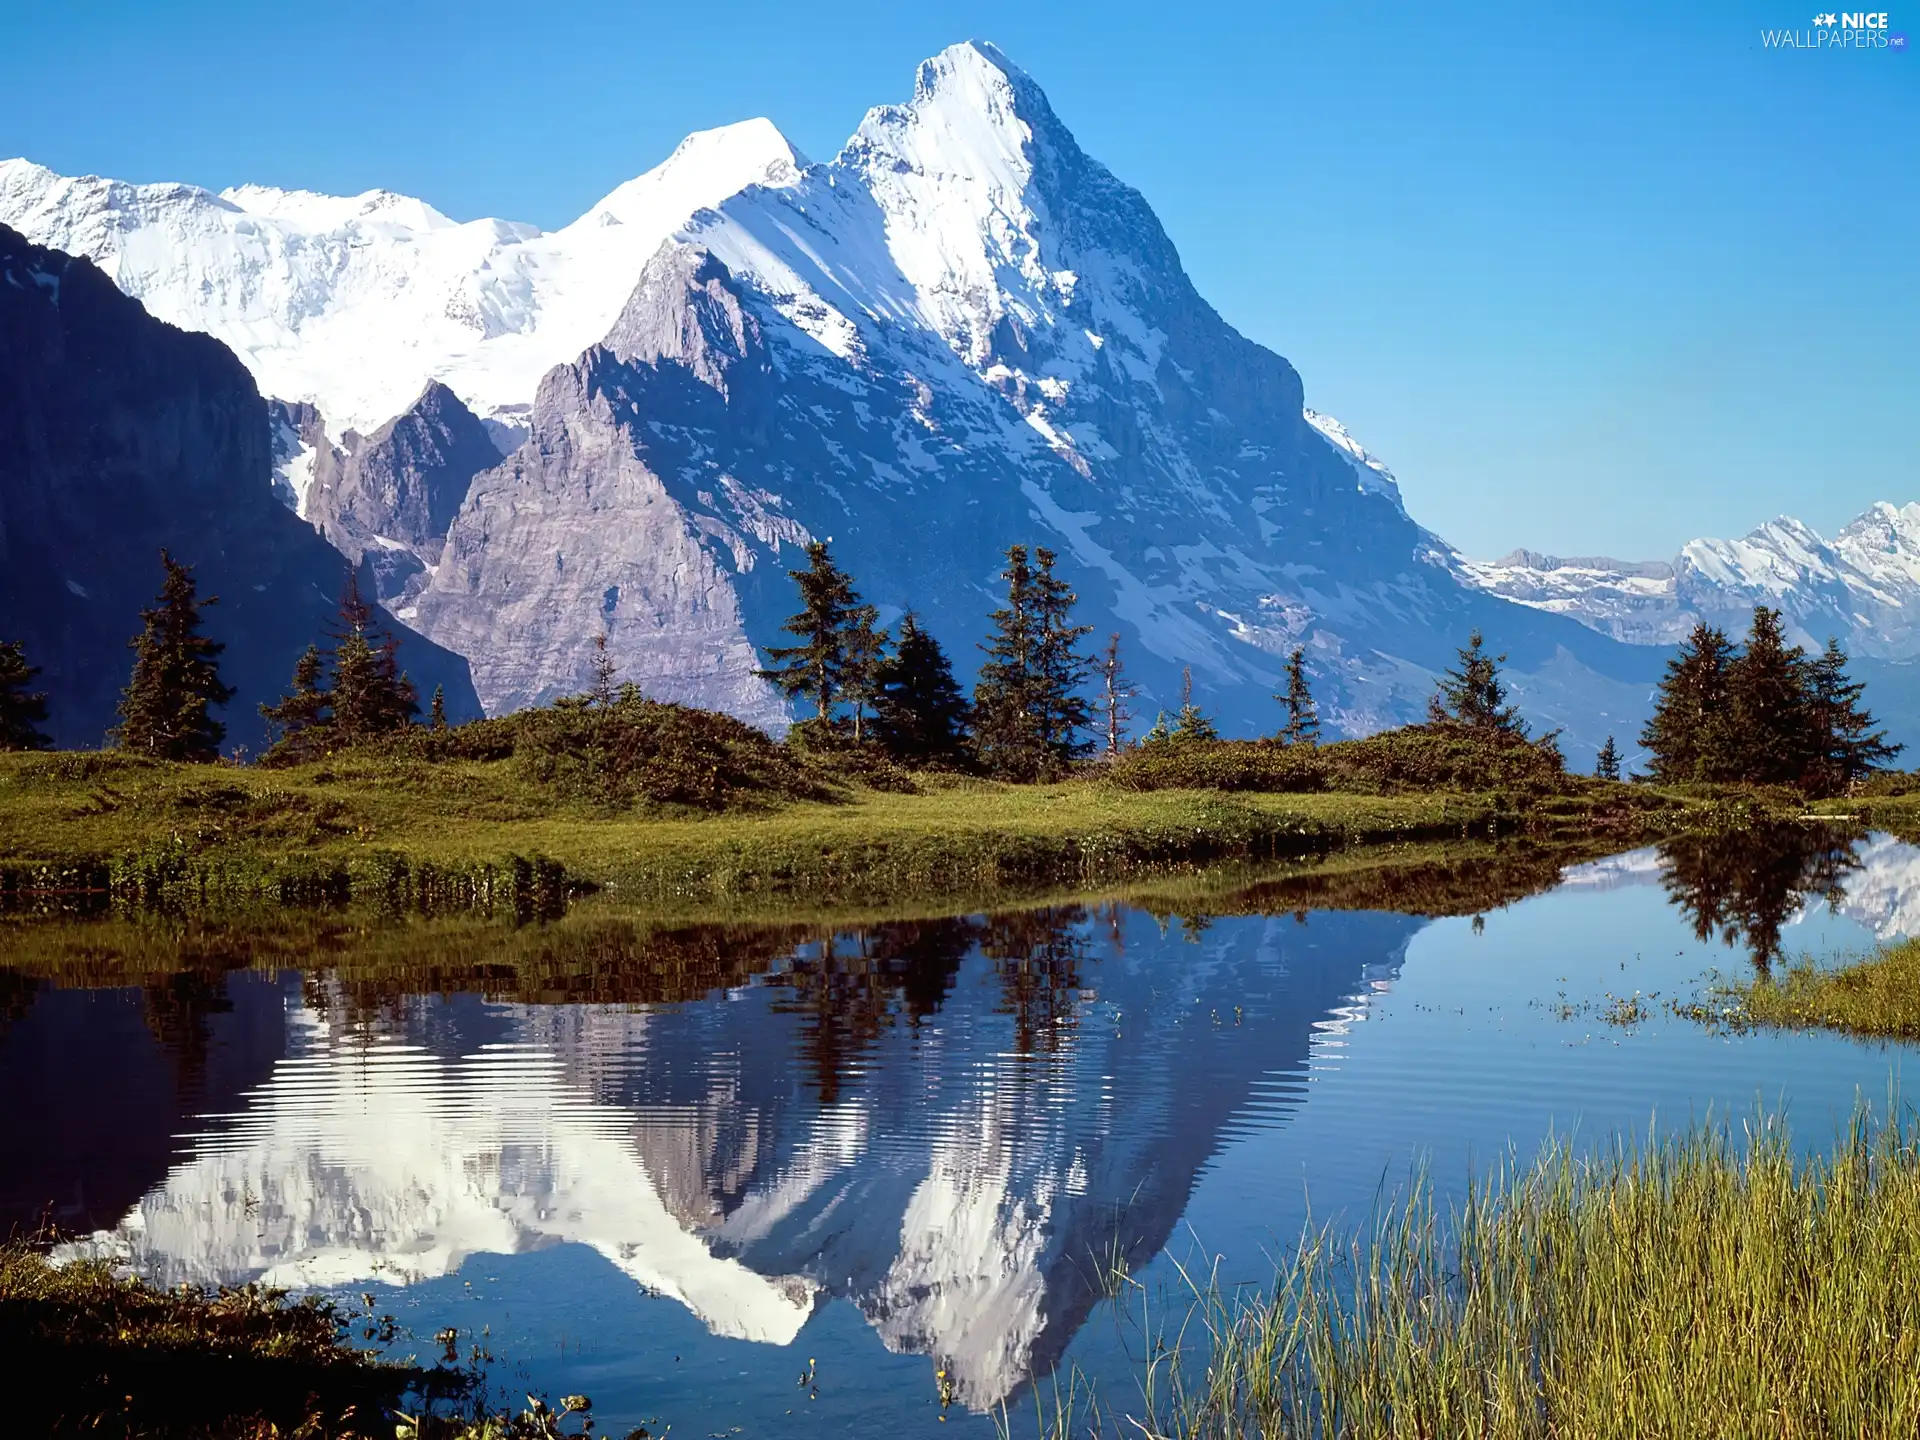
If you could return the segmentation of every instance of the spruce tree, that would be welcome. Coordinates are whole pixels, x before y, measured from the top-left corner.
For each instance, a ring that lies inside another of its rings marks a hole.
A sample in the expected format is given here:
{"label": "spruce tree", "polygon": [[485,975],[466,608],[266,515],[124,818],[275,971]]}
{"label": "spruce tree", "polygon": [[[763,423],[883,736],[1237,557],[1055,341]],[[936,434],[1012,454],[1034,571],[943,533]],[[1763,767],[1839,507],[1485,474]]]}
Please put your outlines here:
{"label": "spruce tree", "polygon": [[1191,668],[1186,666],[1183,671],[1182,704],[1169,738],[1178,741],[1214,741],[1220,737],[1210,718],[1193,702],[1192,693]]}
{"label": "spruce tree", "polygon": [[1641,733],[1640,744],[1650,758],[1649,773],[1657,782],[1672,783],[1733,779],[1727,729],[1728,677],[1735,651],[1724,630],[1698,622],[1669,664],[1657,690],[1654,713]]}
{"label": "spruce tree", "polygon": [[1515,708],[1506,705],[1507,690],[1499,677],[1499,666],[1505,663],[1507,655],[1491,656],[1486,653],[1482,633],[1476,629],[1470,633],[1468,646],[1458,651],[1459,666],[1444,673],[1429,704],[1429,723],[1461,726],[1478,731],[1526,738],[1529,729]]}
{"label": "spruce tree", "polygon": [[808,569],[788,572],[800,590],[802,609],[783,623],[782,629],[801,641],[794,646],[768,648],[774,665],[755,673],[776,686],[787,698],[804,697],[811,701],[822,729],[831,727],[834,709],[847,685],[847,635],[864,609],[849,577],[835,564],[825,543],[816,541],[806,546]]}
{"label": "spruce tree", "polygon": [[1109,759],[1117,758],[1121,752],[1122,738],[1127,722],[1133,718],[1128,702],[1137,695],[1137,688],[1128,681],[1120,654],[1120,634],[1114,631],[1098,663],[1102,692],[1102,709],[1105,719],[1105,753]]}
{"label": "spruce tree", "polygon": [[843,649],[843,687],[845,700],[852,707],[853,737],[856,746],[866,741],[866,713],[876,700],[889,637],[878,626],[878,612],[875,606],[862,604],[854,607],[846,628]]}
{"label": "spruce tree", "polygon": [[377,628],[378,611],[360,596],[357,574],[350,571],[339,609],[333,645],[329,732],[341,744],[350,745],[405,728],[418,716],[417,692],[397,664],[398,641],[389,633]]}
{"label": "spruce tree", "polygon": [[1291,653],[1286,668],[1287,690],[1274,697],[1283,703],[1287,712],[1287,718],[1278,738],[1285,744],[1318,744],[1320,726],[1317,711],[1304,669],[1304,649],[1297,646]]}
{"label": "spruce tree", "polygon": [[1613,736],[1609,735],[1598,753],[1595,773],[1596,777],[1604,780],[1617,781],[1621,779],[1621,765],[1619,753]]}
{"label": "spruce tree", "polygon": [[1870,772],[1883,767],[1903,750],[1903,745],[1888,742],[1871,714],[1860,705],[1866,686],[1847,676],[1847,656],[1837,640],[1830,638],[1821,656],[1805,665],[1805,676],[1809,740],[1814,756],[1803,777],[1803,784],[1816,794],[1841,794]]}
{"label": "spruce tree", "polygon": [[1093,662],[1079,651],[1079,642],[1093,632],[1093,625],[1072,623],[1077,594],[1054,574],[1055,553],[1043,547],[1036,549],[1032,608],[1036,623],[1034,655],[1035,689],[1032,701],[1047,773],[1060,773],[1070,762],[1092,752],[1092,740],[1080,734],[1091,726],[1092,706],[1080,690],[1094,670]]}
{"label": "spruce tree", "polygon": [[143,629],[129,644],[137,656],[119,707],[120,722],[109,734],[118,748],[156,758],[195,762],[215,761],[226,729],[209,712],[229,702],[235,692],[219,680],[218,659],[225,646],[200,634],[203,608],[217,603],[217,597],[199,598],[190,566],[179,564],[164,549],[160,555],[166,578],[154,605],[142,611]]}
{"label": "spruce tree", "polygon": [[31,690],[31,683],[41,670],[27,663],[23,641],[0,641],[0,750],[38,750],[51,748],[51,739],[37,728],[49,718],[46,693]]}
{"label": "spruce tree", "polygon": [[1032,704],[1038,624],[1034,612],[1034,576],[1025,545],[1010,545],[1001,578],[1007,583],[1007,603],[991,613],[992,637],[980,647],[987,655],[978,672],[973,703],[975,747],[982,765],[991,773],[1014,779],[1033,779],[1042,769],[1044,752]]}
{"label": "spruce tree", "polygon": [[1815,758],[1810,722],[1805,655],[1800,647],[1787,645],[1780,610],[1758,605],[1745,646],[1727,669],[1727,746],[1732,777],[1754,783],[1797,784]]}
{"label": "spruce tree", "polygon": [[444,703],[443,687],[437,683],[431,697],[430,712],[430,726],[435,730],[444,731],[448,726]]}
{"label": "spruce tree", "polygon": [[595,636],[590,660],[592,679],[588,693],[591,702],[600,709],[610,708],[615,702],[617,689],[615,682],[617,667],[609,652],[609,637],[604,630]]}
{"label": "spruce tree", "polygon": [[317,727],[324,727],[327,718],[329,698],[322,686],[324,658],[318,645],[310,645],[296,663],[288,692],[275,704],[262,703],[259,708],[277,747],[304,749],[303,739],[315,738]]}
{"label": "spruce tree", "polygon": [[873,736],[892,757],[911,763],[958,762],[964,751],[968,705],[953,676],[950,661],[936,639],[922,627],[911,610],[903,617],[895,650],[875,667]]}

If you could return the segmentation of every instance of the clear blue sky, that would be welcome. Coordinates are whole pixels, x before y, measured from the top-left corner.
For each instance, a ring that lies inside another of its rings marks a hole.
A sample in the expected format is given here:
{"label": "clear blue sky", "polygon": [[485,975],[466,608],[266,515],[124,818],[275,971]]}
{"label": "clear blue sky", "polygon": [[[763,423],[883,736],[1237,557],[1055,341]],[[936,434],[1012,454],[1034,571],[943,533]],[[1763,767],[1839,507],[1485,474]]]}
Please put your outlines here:
{"label": "clear blue sky", "polygon": [[[1813,8],[1794,0],[1688,4],[1476,6],[1355,0],[1197,4],[639,4],[91,3],[3,0],[0,17],[0,154],[21,153],[59,170],[220,186],[249,181],[350,193],[379,185],[422,196],[449,214],[564,223],[621,180],[654,165],[685,132],[764,113],[816,160],[830,157],[869,105],[907,98],[916,61],[959,38],[992,38],[1038,79],[1087,149],[1149,197],[1203,293],[1234,323],[1299,366],[1311,405],[1338,415],[1399,473],[1414,515],[1472,554],[1516,547],[1660,558],[1695,534],[1731,534],[1785,511],[1829,532],[1873,499],[1920,500],[1920,53],[1764,52],[1761,27],[1805,26]],[[1920,0],[1890,20],[1920,43]]]}

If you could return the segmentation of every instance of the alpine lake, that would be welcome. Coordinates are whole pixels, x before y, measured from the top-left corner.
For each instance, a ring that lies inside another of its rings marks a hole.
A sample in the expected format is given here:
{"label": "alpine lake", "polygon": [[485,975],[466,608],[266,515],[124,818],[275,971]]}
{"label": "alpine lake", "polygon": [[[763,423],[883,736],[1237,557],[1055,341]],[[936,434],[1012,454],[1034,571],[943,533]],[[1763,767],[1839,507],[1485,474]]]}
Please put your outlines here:
{"label": "alpine lake", "polygon": [[1834,963],[1920,930],[1920,847],[1800,824],[1573,860],[1493,844],[1368,863],[1190,876],[1096,900],[933,919],[716,925],[645,923],[593,899],[522,921],[408,917],[370,925],[305,915],[269,937],[115,914],[7,921],[0,960],[0,1205],[9,1230],[57,1225],[68,1253],[102,1256],[162,1285],[266,1285],[326,1293],[395,1317],[387,1349],[433,1359],[448,1341],[502,1393],[588,1394],[602,1435],[1014,1433],[1089,1391],[1124,1415],[1153,1342],[1201,1282],[1261,1288],[1306,1225],[1354,1223],[1424,1174],[1443,1203],[1508,1155],[1529,1158],[1550,1135],[1592,1146],[1699,1123],[1785,1114],[1800,1146],[1829,1146],[1859,1106],[1902,1106],[1905,1048],[1814,1032],[1755,1032],[1704,1023],[1688,1009],[1723,983],[1803,956]]}

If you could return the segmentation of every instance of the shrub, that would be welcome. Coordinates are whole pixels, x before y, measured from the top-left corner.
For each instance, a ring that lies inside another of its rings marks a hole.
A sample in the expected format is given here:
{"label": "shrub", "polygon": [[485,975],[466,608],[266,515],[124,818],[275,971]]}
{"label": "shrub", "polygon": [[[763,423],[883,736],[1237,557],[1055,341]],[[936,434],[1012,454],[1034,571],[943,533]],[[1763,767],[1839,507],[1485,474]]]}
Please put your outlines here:
{"label": "shrub", "polygon": [[1550,739],[1534,742],[1506,733],[1445,724],[1412,726],[1322,746],[1284,745],[1274,741],[1160,741],[1122,755],[1108,770],[1109,783],[1131,790],[1196,789],[1296,794],[1322,790],[1385,795],[1409,790],[1510,791],[1531,794],[1564,792],[1570,785],[1562,756]]}

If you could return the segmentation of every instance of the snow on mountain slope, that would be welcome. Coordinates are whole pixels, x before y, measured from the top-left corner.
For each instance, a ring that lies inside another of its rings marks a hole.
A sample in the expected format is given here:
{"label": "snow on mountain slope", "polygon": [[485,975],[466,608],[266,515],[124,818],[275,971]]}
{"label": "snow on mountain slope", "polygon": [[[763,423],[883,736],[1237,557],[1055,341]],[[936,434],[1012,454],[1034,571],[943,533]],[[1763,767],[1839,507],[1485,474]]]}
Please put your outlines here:
{"label": "snow on mountain slope", "polygon": [[216,194],[180,184],[134,185],[94,177],[66,178],[23,159],[0,162],[0,219],[38,243],[92,259],[159,318],[221,338],[249,366],[264,394],[315,404],[336,436],[346,427],[368,432],[401,413],[431,378],[443,381],[479,414],[524,411],[544,370],[574,357],[606,334],[647,258],[686,217],[751,183],[788,184],[805,162],[767,120],[754,120],[689,136],[664,163],[617,188],[574,223],[554,232],[494,218],[459,224],[418,200],[379,189],[346,198],[248,185]]}
{"label": "snow on mountain slope", "polygon": [[1687,543],[1672,563],[1557,558],[1523,551],[1491,563],[1452,557],[1455,570],[1469,583],[1510,600],[1563,614],[1631,644],[1675,644],[1700,620],[1743,634],[1755,605],[1781,608],[1796,642],[1817,647],[1832,635],[1860,654],[1886,660],[1908,660],[1920,654],[1920,503],[1899,507],[1883,502],[1872,506],[1829,541],[1800,521],[1782,516],[1735,540],[1700,539]]}
{"label": "snow on mountain slope", "polygon": [[[731,694],[744,714],[760,707],[745,655],[776,640],[800,536],[825,536],[887,618],[914,606],[970,671],[1007,543],[1053,546],[1100,633],[1119,629],[1152,705],[1169,703],[1189,665],[1200,697],[1237,734],[1268,728],[1283,652],[1305,645],[1331,723],[1354,732],[1419,716],[1436,672],[1476,625],[1512,654],[1517,691],[1542,725],[1571,724],[1574,750],[1636,727],[1656,666],[1571,624],[1492,600],[1448,570],[1445,547],[1408,518],[1389,471],[1330,418],[1305,414],[1300,378],[1285,360],[1235,332],[1196,292],[1147,201],[1081,150],[1035,83],[990,45],[959,44],[920,66],[911,102],[873,109],[837,157],[782,186],[751,186],[695,216],[649,264],[605,342],[542,383],[527,444],[505,466],[478,477],[437,574],[412,611],[428,633],[476,658],[489,706],[520,704],[579,687],[592,637],[605,628],[621,665],[663,695]],[[712,564],[669,567],[649,557],[693,543]]]}

